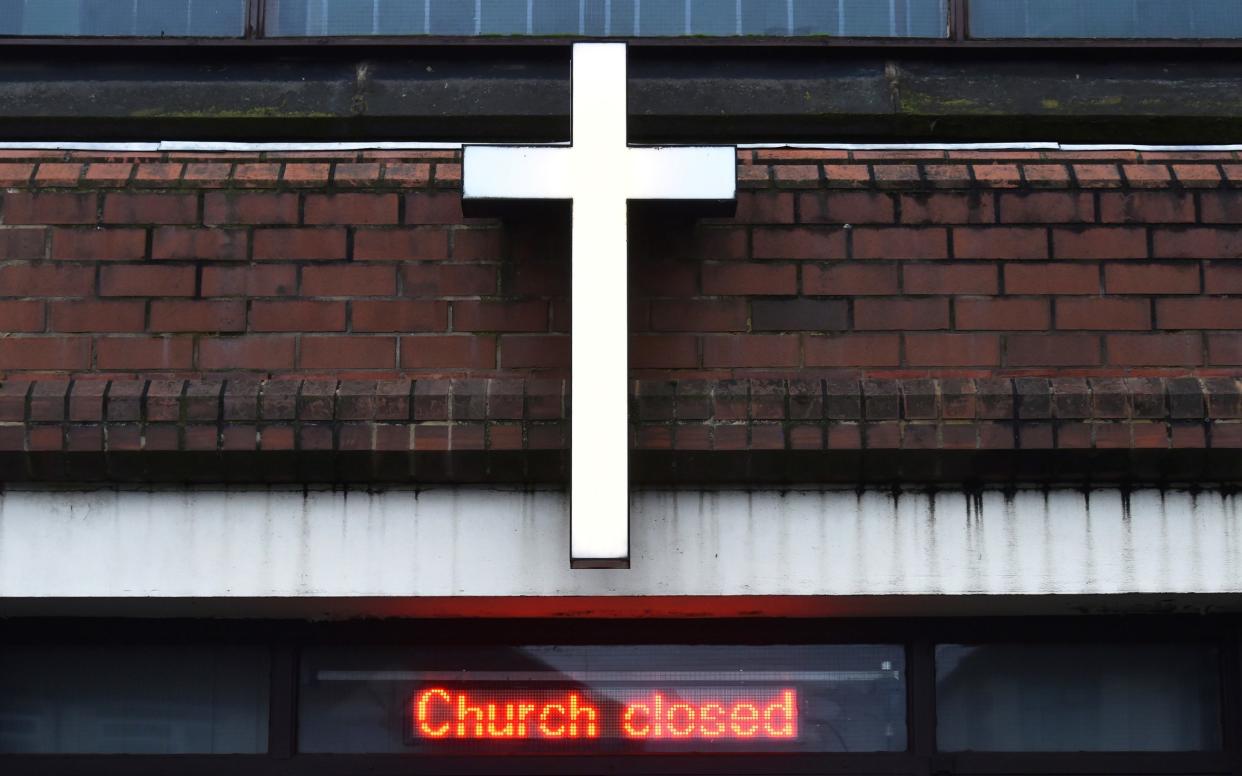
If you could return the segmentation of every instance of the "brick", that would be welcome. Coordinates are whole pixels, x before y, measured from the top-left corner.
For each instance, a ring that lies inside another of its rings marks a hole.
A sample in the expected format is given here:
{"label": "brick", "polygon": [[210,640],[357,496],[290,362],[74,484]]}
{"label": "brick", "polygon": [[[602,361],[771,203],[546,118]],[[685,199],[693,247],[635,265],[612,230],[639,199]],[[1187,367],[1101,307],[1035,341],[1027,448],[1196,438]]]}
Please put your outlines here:
{"label": "brick", "polygon": [[[1201,207],[1202,222],[1206,224],[1235,224],[1242,223],[1242,192],[1236,191],[1222,191],[1218,192],[1204,192],[1198,195]],[[1191,195],[1185,195],[1188,199]]]}
{"label": "brick", "polygon": [[456,301],[452,303],[453,309],[453,328],[457,331],[495,331],[499,332],[544,331],[548,329],[548,304],[542,301]]}
{"label": "brick", "polygon": [[770,166],[764,165],[740,164],[737,168],[738,189],[747,189],[762,188],[770,185],[771,171]]}
{"label": "brick", "polygon": [[1054,164],[1046,164],[1042,165],[1024,165],[1022,169],[1023,175],[1028,185],[1037,188],[1062,188],[1070,185],[1071,181],[1069,169],[1066,165]]}
{"label": "brick", "polygon": [[854,325],[857,330],[929,330],[949,328],[949,300],[943,298],[921,299],[880,299],[867,298],[856,300],[854,307]]}
{"label": "brick", "polygon": [[133,179],[135,184],[141,186],[161,186],[172,185],[179,181],[183,171],[184,165],[179,163],[152,163],[139,165]]}
{"label": "brick", "polygon": [[246,259],[248,249],[246,232],[242,230],[208,229],[190,229],[178,227],[158,227],[153,231],[152,259],[190,260],[242,261]]}
{"label": "brick", "polygon": [[189,337],[102,337],[95,340],[96,367],[107,370],[189,370],[193,365],[193,340]]}
{"label": "brick", "polygon": [[864,164],[823,165],[824,179],[824,185],[830,188],[868,188],[871,184],[870,168]]}
{"label": "brick", "polygon": [[1070,366],[1097,366],[1101,360],[1099,338],[1092,335],[1070,334],[1014,334],[1006,337],[1006,365],[1018,367],[1031,366],[1063,367]]}
{"label": "brick", "polygon": [[77,380],[73,385],[69,401],[69,420],[77,422],[95,422],[104,420],[104,397],[109,387],[109,381],[104,379]]}
{"label": "brick", "polygon": [[1050,324],[1049,302],[1043,299],[996,298],[992,299],[959,299],[955,301],[955,328],[962,330],[984,330],[1001,331],[1046,330]]}
{"label": "brick", "polygon": [[1054,256],[1059,259],[1137,259],[1146,258],[1148,254],[1146,231],[1142,229],[1121,227],[1090,227],[1074,229],[1058,228],[1053,229],[1053,248]]}
{"label": "brick", "polygon": [[361,229],[356,232],[354,239],[354,260],[390,260],[394,261],[417,260],[443,260],[449,258],[449,243],[448,232],[440,228],[426,227],[379,230]]}
{"label": "brick", "polygon": [[925,165],[923,169],[925,179],[928,185],[938,188],[968,188],[972,186],[973,182],[968,165]]}
{"label": "brick", "polygon": [[997,268],[993,265],[973,264],[935,263],[937,264],[906,264],[902,267],[903,283],[902,288],[906,294],[996,294],[999,286]]}
{"label": "brick", "polygon": [[1122,187],[1122,177],[1116,164],[1076,164],[1072,166],[1076,180],[1081,187],[1088,189],[1118,188]]}
{"label": "brick", "polygon": [[1242,299],[1202,298],[1190,299],[1157,299],[1156,304],[1156,319],[1157,327],[1163,329],[1242,329]]}
{"label": "brick", "polygon": [[269,188],[275,186],[280,177],[281,165],[277,163],[238,163],[235,167],[233,174],[233,184],[240,187],[261,188]]}
{"label": "brick", "polygon": [[204,216],[203,221],[205,225],[261,225],[270,226],[295,225],[298,220],[298,198],[297,194],[277,193],[252,193],[210,192],[204,195]]}
{"label": "brick", "polygon": [[797,293],[797,268],[792,265],[749,264],[739,263],[724,263],[722,264],[707,264],[702,267],[702,277],[703,293],[710,295],[740,295],[744,296],[765,295],[792,295]]}
{"label": "brick", "polygon": [[92,260],[109,261],[133,259],[143,259],[146,253],[146,231],[142,229],[69,229],[58,228],[52,231],[51,258],[59,260]]}
{"label": "brick", "polygon": [[401,291],[403,295],[418,297],[472,296],[496,294],[497,289],[497,274],[495,266],[483,265],[464,265],[412,264],[400,267]]}
{"label": "brick", "polygon": [[297,292],[297,269],[291,265],[251,265],[249,266],[224,267],[208,266],[202,269],[201,292],[203,296],[238,296],[253,297],[276,296],[290,296]]}
{"label": "brick", "polygon": [[443,332],[448,330],[448,304],[444,302],[403,300],[387,301],[357,301],[351,302],[353,332]]}
{"label": "brick", "polygon": [[199,162],[187,164],[182,180],[183,185],[190,186],[212,186],[216,187],[226,185],[229,181],[232,169],[232,163]]}
{"label": "brick", "polygon": [[755,229],[753,235],[753,254],[755,259],[832,259],[843,258],[845,254],[845,236],[842,230],[823,228],[779,228],[761,227]]}
{"label": "brick", "polygon": [[385,184],[408,187],[421,187],[429,184],[431,177],[431,166],[427,164],[388,163],[384,165],[383,180]]}
{"label": "brick", "polygon": [[1204,292],[1210,294],[1242,294],[1242,263],[1209,262],[1204,269]]}
{"label": "brick", "polygon": [[[728,222],[747,224],[792,224],[794,220],[794,194],[785,192],[743,192],[738,193],[736,211]],[[818,196],[814,194],[798,195],[803,203],[813,202]],[[801,220],[808,221],[807,215],[809,204],[802,204],[803,215]]]}
{"label": "brick", "polygon": [[1183,186],[1189,188],[1215,188],[1220,186],[1222,182],[1221,170],[1216,165],[1198,164],[1173,164],[1172,170],[1179,183]]}
{"label": "brick", "polygon": [[1130,334],[1108,335],[1105,340],[1109,363],[1118,366],[1162,366],[1183,367],[1200,366],[1203,362],[1203,340],[1200,334],[1152,334],[1148,335]]}
{"label": "brick", "polygon": [[772,169],[775,182],[778,187],[812,188],[819,185],[819,167],[815,165],[774,165]]}
{"label": "brick", "polygon": [[568,336],[552,335],[531,335],[512,334],[500,336],[499,361],[502,369],[520,368],[544,369],[565,368],[570,367],[570,340]]}
{"label": "brick", "polygon": [[980,420],[1002,420],[1013,417],[1013,401],[1015,401],[1015,389],[1013,389],[1013,381],[1002,377],[988,377],[984,379],[975,381],[975,410]]}
{"label": "brick", "polygon": [[1130,192],[1108,192],[1100,195],[1101,222],[1108,223],[1145,224],[1154,223],[1193,223],[1195,219],[1195,204],[1193,195],[1182,192],[1162,191],[1132,191]]}
{"label": "brick", "polygon": [[844,334],[829,336],[806,335],[803,339],[805,366],[810,367],[894,367],[900,365],[900,336],[893,334]]}
{"label": "brick", "polygon": [[321,187],[327,185],[330,173],[330,165],[323,163],[287,163],[282,178],[287,185],[299,187]]}
{"label": "brick", "polygon": [[1147,300],[1139,299],[1093,298],[1075,298],[1073,299],[1057,299],[1056,304],[1057,329],[1066,330],[1151,330],[1151,306]]}
{"label": "brick", "polygon": [[678,335],[631,335],[629,342],[629,364],[631,369],[649,369],[694,368],[699,366],[698,339],[692,336]]}
{"label": "brick", "polygon": [[94,295],[95,272],[93,267],[49,264],[13,264],[0,265],[0,296],[35,296],[80,297]]}
{"label": "brick", "polygon": [[251,330],[258,332],[325,332],[344,331],[346,327],[346,303],[342,301],[256,301],[251,304],[250,321]]}
{"label": "brick", "polygon": [[904,337],[906,345],[906,362],[912,366],[994,366],[1000,363],[1000,340],[996,335],[986,334],[908,334]]}
{"label": "brick", "polygon": [[698,331],[709,332],[746,331],[748,318],[746,301],[739,299],[692,299],[690,300],[656,301],[651,304],[651,319],[650,328],[655,331],[688,332]]}
{"label": "brick", "polygon": [[995,193],[975,190],[961,193],[902,193],[899,198],[901,223],[913,225],[932,224],[990,224],[995,222],[996,206]]}
{"label": "brick", "polygon": [[200,369],[213,370],[253,370],[268,371],[294,368],[296,338],[292,336],[246,336],[242,337],[227,337],[201,338],[198,343],[198,365]]}
{"label": "brick", "polygon": [[77,185],[83,171],[83,165],[75,163],[41,163],[35,175],[34,181],[35,185],[72,187]]}
{"label": "brick", "polygon": [[1191,228],[1179,230],[1163,229],[1154,231],[1153,246],[1153,257],[1160,258],[1193,259],[1197,258],[1216,259],[1233,259],[1242,258],[1242,228]]}
{"label": "brick", "polygon": [[44,330],[46,313],[45,302],[32,300],[30,301],[8,301],[0,302],[0,332],[9,333],[21,332],[25,333],[40,332]]}
{"label": "brick", "polygon": [[61,332],[140,332],[144,330],[146,306],[144,302],[83,300],[77,300],[69,302],[53,301],[50,306],[50,330]]}
{"label": "brick", "polygon": [[1003,266],[1005,292],[1013,294],[1100,294],[1100,275],[1098,266],[1084,264],[1080,265],[1059,263],[1042,264],[1007,264]]}
{"label": "brick", "polygon": [[1136,188],[1164,188],[1168,187],[1172,179],[1169,169],[1166,165],[1144,164],[1128,164],[1121,167],[1129,186]]}
{"label": "brick", "polygon": [[392,296],[396,294],[397,286],[397,272],[395,266],[377,265],[373,266],[363,265],[334,265],[308,266],[302,270],[301,292],[303,296],[348,297],[373,296]]}
{"label": "brick", "polygon": [[381,177],[382,168],[379,163],[373,162],[369,163],[340,163],[334,166],[332,173],[332,180],[335,185],[343,187],[372,186],[378,184]]}
{"label": "brick", "polygon": [[703,367],[797,367],[801,361],[799,337],[792,335],[729,335],[704,337],[703,346]]}
{"label": "brick", "polygon": [[857,259],[942,259],[948,257],[948,230],[941,228],[911,228],[899,227],[887,228],[863,227],[853,230],[853,257]]}
{"label": "brick", "polygon": [[974,164],[972,169],[976,182],[980,186],[988,188],[1014,188],[1020,185],[1021,177],[1017,166],[1010,164]]}
{"label": "brick", "polygon": [[198,219],[197,196],[190,194],[158,194],[110,193],[105,195],[103,209],[103,222],[107,224],[194,224]]}
{"label": "brick", "polygon": [[148,421],[180,421],[182,414],[182,398],[187,382],[183,380],[167,380],[152,380],[148,385],[145,401]]}
{"label": "brick", "polygon": [[304,223],[311,225],[393,225],[398,224],[398,199],[396,194],[349,193],[350,194],[307,194],[305,200]]}
{"label": "brick", "polygon": [[803,293],[810,295],[838,296],[893,295],[900,291],[898,266],[867,263],[835,263],[826,265],[808,264],[801,268]]}
{"label": "brick", "polygon": [[1048,259],[1048,245],[1047,230],[1040,228],[1006,227],[957,227],[953,232],[954,256],[959,259]]}
{"label": "brick", "polygon": [[1111,294],[1151,294],[1155,295],[1178,294],[1197,294],[1200,290],[1200,274],[1198,265],[1194,264],[1144,264],[1106,265],[1104,281],[1106,291]]}
{"label": "brick", "polygon": [[38,225],[42,224],[57,225],[94,224],[96,220],[97,194],[8,192],[0,196],[0,209],[6,225]]}
{"label": "brick", "polygon": [[464,222],[460,192],[418,192],[406,195],[405,203],[406,223],[413,225],[436,224],[459,224]]}
{"label": "brick", "polygon": [[193,267],[185,266],[164,266],[121,265],[103,267],[100,272],[99,287],[100,295],[105,297],[120,296],[148,297],[157,296],[193,296],[195,292],[195,272]]}
{"label": "brick", "polygon": [[434,175],[435,181],[438,185],[453,186],[459,186],[462,179],[462,173],[461,164],[455,164],[437,163],[434,168]]}
{"label": "brick", "polygon": [[504,251],[504,231],[499,228],[484,228],[456,229],[452,230],[452,245],[451,252],[454,260],[463,261],[494,261],[502,258]]}
{"label": "brick", "polygon": [[47,234],[47,230],[42,228],[10,228],[0,230],[0,260],[8,261],[20,259],[40,259],[44,257]]}
{"label": "brick", "polygon": [[1001,223],[1011,224],[1076,223],[1089,223],[1095,221],[1095,205],[1094,198],[1090,193],[1076,192],[1025,192],[1023,193],[1003,193],[998,195],[998,204]]}
{"label": "brick", "polygon": [[[824,160],[849,160],[849,153],[844,151],[829,151],[820,149],[804,148],[775,148],[773,149],[758,149],[753,152],[753,158],[759,162],[823,161]],[[747,164],[751,158],[750,154],[744,151],[739,153],[739,161],[743,164]]]}
{"label": "brick", "polygon": [[[875,192],[831,191],[799,194],[798,203],[799,220],[803,223],[862,224],[879,223],[893,223],[896,219],[893,195]],[[792,222],[792,207],[790,207],[790,218]]]}
{"label": "brick", "polygon": [[401,338],[400,367],[414,369],[484,369],[488,370],[496,368],[496,341],[494,337],[475,335],[449,335],[445,336],[410,336]]}
{"label": "brick", "polygon": [[309,336],[301,338],[299,361],[299,367],[306,369],[393,369],[396,362],[396,337],[330,336]]}
{"label": "brick", "polygon": [[29,183],[35,168],[33,164],[27,163],[0,163],[0,186],[24,186]]}
{"label": "brick", "polygon": [[85,185],[110,186],[123,186],[127,184],[135,166],[129,163],[92,163],[87,166],[83,181]]}
{"label": "brick", "polygon": [[1233,331],[1229,333],[1212,333],[1207,335],[1208,363],[1214,366],[1237,366],[1242,365],[1242,337]]}
{"label": "brick", "polygon": [[346,237],[344,228],[308,228],[306,229],[261,229],[254,232],[253,256],[255,260],[329,260],[346,258]]}
{"label": "brick", "polygon": [[910,188],[919,186],[922,181],[919,166],[911,164],[879,164],[872,167],[876,187],[889,189]]}
{"label": "brick", "polygon": [[243,301],[190,301],[182,300],[172,301],[156,300],[151,302],[149,329],[154,332],[240,332],[246,329],[246,307]]}
{"label": "brick", "polygon": [[800,298],[792,300],[756,300],[750,305],[753,331],[839,331],[849,328],[848,306],[847,302]]}

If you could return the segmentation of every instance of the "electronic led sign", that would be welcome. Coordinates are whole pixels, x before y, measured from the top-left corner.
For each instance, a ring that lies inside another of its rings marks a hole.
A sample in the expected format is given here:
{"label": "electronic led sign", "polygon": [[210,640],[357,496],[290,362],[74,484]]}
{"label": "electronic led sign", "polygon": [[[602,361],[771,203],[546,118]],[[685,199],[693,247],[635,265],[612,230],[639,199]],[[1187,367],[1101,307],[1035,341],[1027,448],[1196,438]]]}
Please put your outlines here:
{"label": "electronic led sign", "polygon": [[492,740],[501,741],[529,740],[574,742],[595,739],[614,739],[636,741],[795,741],[799,734],[798,690],[791,688],[756,690],[733,687],[594,688],[590,691],[555,686],[466,688],[435,684],[421,688],[412,699],[410,736],[413,740],[432,741]]}

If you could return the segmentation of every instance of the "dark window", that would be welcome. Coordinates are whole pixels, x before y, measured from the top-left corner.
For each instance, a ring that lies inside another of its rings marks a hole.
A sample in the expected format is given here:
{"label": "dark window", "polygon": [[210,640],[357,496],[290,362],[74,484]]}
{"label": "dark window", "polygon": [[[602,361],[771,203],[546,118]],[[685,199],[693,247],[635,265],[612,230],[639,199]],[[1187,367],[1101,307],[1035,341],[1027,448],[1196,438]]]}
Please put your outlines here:
{"label": "dark window", "polygon": [[0,647],[0,753],[194,754],[259,753],[267,751],[269,664],[267,649],[238,647],[45,647]]}
{"label": "dark window", "polygon": [[[299,696],[299,750],[305,752],[463,754],[631,754],[647,752],[898,752],[906,749],[904,650],[899,646],[626,646],[617,645],[409,649],[310,648],[303,652]],[[566,708],[581,708],[580,727],[564,730]],[[551,710],[551,729],[539,728],[543,708]]]}
{"label": "dark window", "polygon": [[420,34],[453,36],[506,35],[650,37],[657,36],[833,36],[943,38],[948,32],[947,0],[270,0],[268,34],[275,36],[368,35]]}
{"label": "dark window", "polygon": [[941,645],[936,649],[937,729],[938,747],[943,751],[1209,751],[1221,748],[1221,722],[1219,704],[1218,654],[1215,647],[1194,645]]}
{"label": "dark window", "polygon": [[131,36],[154,37],[241,37],[245,31],[246,0],[0,0],[0,35],[13,36]]}
{"label": "dark window", "polygon": [[975,38],[1028,38],[1201,39],[1242,37],[1242,0],[970,0],[970,35]]}

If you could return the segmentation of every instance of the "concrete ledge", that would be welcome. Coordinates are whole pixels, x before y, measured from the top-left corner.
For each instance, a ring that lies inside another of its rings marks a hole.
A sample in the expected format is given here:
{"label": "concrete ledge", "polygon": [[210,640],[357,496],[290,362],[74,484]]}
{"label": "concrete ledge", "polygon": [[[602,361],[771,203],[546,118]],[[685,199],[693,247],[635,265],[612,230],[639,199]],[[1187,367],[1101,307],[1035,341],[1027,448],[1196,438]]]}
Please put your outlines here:
{"label": "concrete ledge", "polygon": [[[371,599],[376,611],[392,613],[423,598],[464,601],[482,610],[485,599],[514,599],[512,614],[521,614],[523,597],[606,599],[624,596],[678,598],[707,614],[718,597],[750,599],[762,605],[823,615],[837,597],[942,597],[1146,595],[1148,607],[1167,596],[1242,595],[1242,506],[1235,495],[1216,489],[1048,489],[988,490],[845,489],[646,491],[632,495],[632,569],[570,571],[567,499],[558,491],[473,488],[392,489],[230,488],[124,490],[8,489],[0,502],[0,610],[38,599]],[[722,603],[718,613],[743,611],[735,600]],[[531,601],[530,614],[549,613],[545,605]]]}

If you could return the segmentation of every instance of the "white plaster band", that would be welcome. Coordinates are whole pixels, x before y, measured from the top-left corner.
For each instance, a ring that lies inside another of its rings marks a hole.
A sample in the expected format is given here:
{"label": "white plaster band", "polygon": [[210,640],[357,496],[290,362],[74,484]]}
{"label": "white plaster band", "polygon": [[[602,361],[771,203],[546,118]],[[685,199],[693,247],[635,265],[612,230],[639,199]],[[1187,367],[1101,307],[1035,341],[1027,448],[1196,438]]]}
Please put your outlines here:
{"label": "white plaster band", "polygon": [[1227,491],[1072,489],[966,492],[951,490],[640,491],[632,494],[631,571],[569,570],[568,500],[561,491],[467,488],[355,490],[238,487],[232,488],[117,490],[9,489],[0,494],[0,609],[52,599],[167,600],[171,611],[197,612],[193,601],[179,604],[173,599],[371,599],[373,611],[401,612],[403,600],[436,599],[450,613],[457,599],[494,601],[492,611],[523,608],[530,597],[573,597],[603,611],[622,605],[619,597],[746,598],[785,601],[824,598],[819,607],[831,609],[831,598],[1057,596],[1140,594],[1153,597],[1242,593],[1242,499]]}

